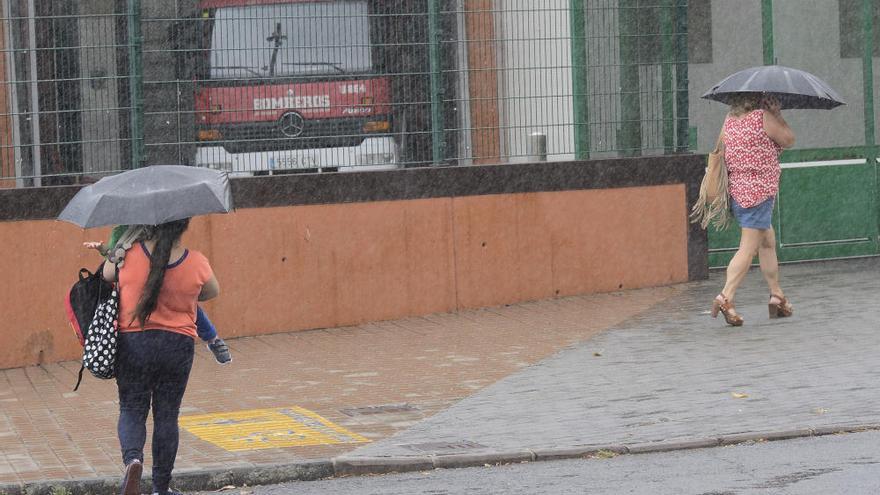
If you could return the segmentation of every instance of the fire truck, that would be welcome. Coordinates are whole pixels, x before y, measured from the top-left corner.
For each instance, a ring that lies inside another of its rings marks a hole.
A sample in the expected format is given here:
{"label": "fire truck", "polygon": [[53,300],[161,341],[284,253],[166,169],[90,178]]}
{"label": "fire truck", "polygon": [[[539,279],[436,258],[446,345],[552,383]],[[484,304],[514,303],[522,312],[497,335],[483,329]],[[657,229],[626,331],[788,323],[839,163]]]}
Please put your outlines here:
{"label": "fire truck", "polygon": [[197,129],[196,164],[230,172],[234,175],[262,175],[280,173],[390,169],[399,167],[399,148],[392,129],[392,81],[384,72],[383,16],[374,14],[374,0],[199,0],[199,45],[195,73],[195,116]]}

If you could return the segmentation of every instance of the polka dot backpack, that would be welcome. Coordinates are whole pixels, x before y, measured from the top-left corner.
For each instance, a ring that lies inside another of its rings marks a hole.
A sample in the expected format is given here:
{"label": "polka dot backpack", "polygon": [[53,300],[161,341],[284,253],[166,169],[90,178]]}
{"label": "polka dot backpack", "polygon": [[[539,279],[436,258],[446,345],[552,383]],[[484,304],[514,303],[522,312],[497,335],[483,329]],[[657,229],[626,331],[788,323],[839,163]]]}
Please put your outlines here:
{"label": "polka dot backpack", "polygon": [[82,364],[84,368],[89,370],[93,376],[103,379],[111,379],[116,377],[117,338],[118,318],[118,285],[114,284],[113,289],[108,298],[99,303],[85,336]]}

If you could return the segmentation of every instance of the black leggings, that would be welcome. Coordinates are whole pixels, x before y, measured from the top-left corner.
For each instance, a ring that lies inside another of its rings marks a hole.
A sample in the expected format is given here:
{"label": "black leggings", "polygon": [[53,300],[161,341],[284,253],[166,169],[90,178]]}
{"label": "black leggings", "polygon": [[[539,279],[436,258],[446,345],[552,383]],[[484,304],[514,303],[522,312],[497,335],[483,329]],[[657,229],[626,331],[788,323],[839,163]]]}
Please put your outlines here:
{"label": "black leggings", "polygon": [[153,492],[163,494],[168,490],[179,443],[178,417],[180,405],[184,394],[193,362],[194,350],[193,339],[184,335],[162,330],[148,330],[143,332],[122,333],[119,338],[117,383],[120,408],[118,432],[124,464],[138,458],[143,463],[146,438],[146,420],[152,402],[153,420],[152,457],[152,474]]}

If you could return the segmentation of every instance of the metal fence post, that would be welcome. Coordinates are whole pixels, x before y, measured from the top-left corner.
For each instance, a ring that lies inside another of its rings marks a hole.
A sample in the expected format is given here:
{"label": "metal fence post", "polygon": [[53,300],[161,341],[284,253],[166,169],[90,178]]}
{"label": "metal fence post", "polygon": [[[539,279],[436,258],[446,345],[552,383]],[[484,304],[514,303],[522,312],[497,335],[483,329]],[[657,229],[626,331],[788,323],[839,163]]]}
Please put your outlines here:
{"label": "metal fence post", "polygon": [[873,89],[874,76],[873,71],[873,47],[875,35],[873,21],[873,3],[877,0],[862,0],[863,38],[863,56],[862,60],[864,104],[865,138],[866,160],[873,165],[875,172],[875,207],[878,229],[880,229],[880,169],[877,162],[878,154],[876,144]]}
{"label": "metal fence post", "polygon": [[143,130],[143,98],[142,94],[143,74],[142,53],[143,41],[141,27],[140,0],[127,0],[128,40],[129,77],[130,114],[131,168],[138,168],[142,165],[144,157],[143,150],[144,141]]}
{"label": "metal fence post", "polygon": [[639,156],[641,149],[641,120],[639,72],[638,57],[639,36],[638,27],[638,0],[619,0],[618,21],[618,38],[620,58],[619,75],[621,112],[617,135],[617,141],[621,156]]}
{"label": "metal fence post", "polygon": [[762,0],[761,7],[762,21],[763,55],[763,65],[775,65],[775,53],[773,33],[773,9],[772,0]]}
{"label": "metal fence post", "polygon": [[431,101],[432,143],[432,161],[434,165],[439,165],[444,161],[445,147],[444,124],[442,109],[442,98],[440,30],[440,0],[429,0],[429,10],[428,14],[430,75]]}
{"label": "metal fence post", "polygon": [[529,135],[528,149],[529,161],[542,162],[547,161],[547,137],[545,133],[539,132],[534,132]]}
{"label": "metal fence post", "polygon": [[676,132],[676,152],[687,152],[690,146],[689,127],[689,83],[688,60],[688,34],[687,30],[688,20],[688,9],[687,0],[676,0],[675,15],[675,28],[674,55],[676,62],[675,70],[677,127]]}
{"label": "metal fence post", "polygon": [[586,30],[584,0],[570,0],[569,16],[570,22],[570,46],[572,66],[572,80],[575,158],[581,160],[589,158],[590,144],[590,129],[589,124],[588,101],[586,93],[587,83]]}
{"label": "metal fence post", "polygon": [[39,81],[37,56],[38,52],[36,38],[36,21],[35,0],[28,0],[28,20],[29,68],[30,88],[29,114],[28,119],[30,120],[32,136],[32,182],[33,186],[38,187],[42,186],[42,147],[39,109]]}
{"label": "metal fence post", "polygon": [[863,70],[864,111],[865,123],[865,143],[869,150],[867,153],[876,159],[876,151],[874,148],[876,143],[873,90],[873,47],[875,34],[873,27],[873,2],[877,0],[862,0],[862,8],[864,49],[862,62]]}
{"label": "metal fence post", "polygon": [[664,152],[668,154],[674,152],[675,146],[675,132],[674,119],[675,113],[674,104],[672,67],[674,62],[673,41],[673,0],[662,0],[660,10],[662,58],[661,63],[661,80]]}

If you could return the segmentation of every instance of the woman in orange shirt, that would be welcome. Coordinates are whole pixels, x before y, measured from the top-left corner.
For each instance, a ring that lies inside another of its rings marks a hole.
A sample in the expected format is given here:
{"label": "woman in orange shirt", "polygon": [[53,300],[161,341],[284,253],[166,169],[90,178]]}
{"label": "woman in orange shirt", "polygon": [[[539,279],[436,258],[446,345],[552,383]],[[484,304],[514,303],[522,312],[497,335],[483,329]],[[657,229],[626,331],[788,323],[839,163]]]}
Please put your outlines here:
{"label": "woman in orange shirt", "polygon": [[[153,409],[152,468],[153,492],[161,495],[178,493],[169,488],[179,441],[178,414],[193,362],[197,303],[216,297],[219,293],[219,285],[206,258],[200,252],[188,250],[180,244],[181,236],[188,226],[189,218],[155,226],[152,236],[132,247],[118,276],[120,298],[118,324],[119,333],[117,383],[120,408],[118,432],[125,470],[122,491],[123,495],[138,495],[146,437],[146,420],[151,404]],[[104,279],[116,282],[117,274],[113,265],[108,263],[104,268]]]}

